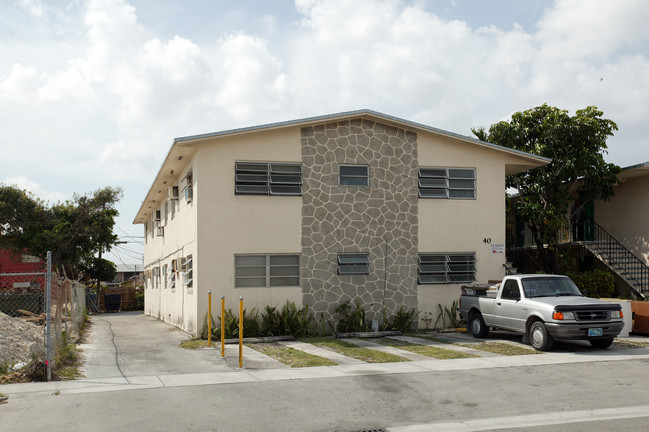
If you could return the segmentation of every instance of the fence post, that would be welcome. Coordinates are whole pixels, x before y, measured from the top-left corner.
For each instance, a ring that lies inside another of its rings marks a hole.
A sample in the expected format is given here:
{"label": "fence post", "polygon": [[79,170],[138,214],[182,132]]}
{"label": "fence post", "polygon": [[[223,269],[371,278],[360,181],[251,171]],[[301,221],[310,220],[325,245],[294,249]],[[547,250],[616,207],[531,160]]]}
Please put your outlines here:
{"label": "fence post", "polygon": [[45,357],[46,355],[47,381],[50,382],[52,375],[51,371],[52,355],[53,351],[51,336],[51,298],[52,294],[51,289],[52,276],[51,271],[51,252],[48,250],[47,255],[46,284],[46,332],[45,338],[46,342]]}

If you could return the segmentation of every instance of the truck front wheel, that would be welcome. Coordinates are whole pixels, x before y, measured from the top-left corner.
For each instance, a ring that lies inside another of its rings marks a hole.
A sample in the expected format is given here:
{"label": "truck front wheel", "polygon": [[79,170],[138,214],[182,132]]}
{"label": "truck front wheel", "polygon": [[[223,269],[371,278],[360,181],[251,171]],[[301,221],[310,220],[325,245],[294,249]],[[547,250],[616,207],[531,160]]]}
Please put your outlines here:
{"label": "truck front wheel", "polygon": [[531,345],[534,349],[541,351],[546,351],[551,349],[554,343],[552,336],[548,333],[546,327],[542,321],[536,321],[530,326],[529,333],[529,337]]}
{"label": "truck front wheel", "polygon": [[482,317],[479,312],[475,312],[470,315],[469,321],[468,319],[467,325],[470,331],[475,338],[484,338],[488,337],[489,333],[489,327],[486,326]]}

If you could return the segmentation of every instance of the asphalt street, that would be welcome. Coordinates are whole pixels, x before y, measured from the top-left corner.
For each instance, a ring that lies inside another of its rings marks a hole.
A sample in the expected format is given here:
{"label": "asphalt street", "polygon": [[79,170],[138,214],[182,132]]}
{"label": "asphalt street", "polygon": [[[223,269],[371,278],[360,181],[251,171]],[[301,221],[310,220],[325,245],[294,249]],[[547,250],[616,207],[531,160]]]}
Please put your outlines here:
{"label": "asphalt street", "polygon": [[[0,405],[0,431],[112,431],[352,431],[383,430],[391,432],[504,430],[515,431],[647,431],[649,422],[649,394],[646,383],[649,373],[649,348],[602,351],[565,352],[512,357],[493,357],[478,359],[434,360],[378,365],[351,365],[304,369],[267,368],[271,363],[257,363],[259,368],[234,369],[214,351],[196,352],[197,362],[207,369],[189,374],[179,360],[161,361],[147,372],[122,352],[115,320],[134,320],[140,327],[153,326],[175,343],[185,335],[145,316],[122,317],[104,316],[115,334],[112,361],[120,366],[108,373],[109,350],[93,358],[103,364],[102,375],[74,382],[10,385],[0,386],[0,392],[10,395],[9,404]],[[169,345],[156,354],[141,353],[142,357],[158,358],[174,354],[173,342],[165,342]],[[91,343],[105,344],[95,338]]]}

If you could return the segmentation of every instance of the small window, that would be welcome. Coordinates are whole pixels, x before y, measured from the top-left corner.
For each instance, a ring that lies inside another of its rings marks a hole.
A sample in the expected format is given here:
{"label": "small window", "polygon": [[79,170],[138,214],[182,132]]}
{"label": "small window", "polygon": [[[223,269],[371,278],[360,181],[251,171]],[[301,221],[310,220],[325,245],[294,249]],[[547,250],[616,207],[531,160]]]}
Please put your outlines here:
{"label": "small window", "polygon": [[183,190],[185,199],[188,203],[192,201],[193,197],[193,172],[189,171],[185,177],[184,180],[184,186]]}
{"label": "small window", "polygon": [[340,165],[339,168],[339,184],[342,186],[369,186],[369,166],[362,166]]}
{"label": "small window", "polygon": [[183,281],[183,286],[189,289],[193,288],[193,262],[192,255],[189,255],[183,259],[181,267],[182,271]]}
{"label": "small window", "polygon": [[264,255],[235,255],[235,288],[260,287],[274,287],[299,286],[300,262],[300,256],[295,254],[287,255],[262,254]]}
{"label": "small window", "polygon": [[474,168],[419,168],[419,197],[424,198],[463,199],[476,199],[476,177]]}
{"label": "small window", "polygon": [[172,265],[168,266],[167,287],[167,288],[171,289],[175,289],[176,281],[176,260],[172,260]]}
{"label": "small window", "polygon": [[475,253],[431,253],[427,254],[419,254],[418,259],[418,284],[440,284],[461,283],[474,282],[476,270],[475,265]]}
{"label": "small window", "polygon": [[339,254],[337,258],[338,264],[338,275],[370,274],[369,267],[369,254],[365,253],[360,254]]}
{"label": "small window", "polygon": [[260,195],[302,195],[302,171],[301,164],[289,163],[243,162],[235,162],[235,194]]}

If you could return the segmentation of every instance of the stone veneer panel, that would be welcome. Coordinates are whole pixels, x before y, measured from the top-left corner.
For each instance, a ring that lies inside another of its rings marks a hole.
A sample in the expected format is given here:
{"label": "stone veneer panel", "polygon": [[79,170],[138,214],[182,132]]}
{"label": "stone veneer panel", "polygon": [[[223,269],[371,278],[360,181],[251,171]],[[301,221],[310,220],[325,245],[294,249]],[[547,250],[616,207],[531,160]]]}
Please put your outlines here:
{"label": "stone veneer panel", "polygon": [[[317,316],[336,322],[335,307],[349,299],[354,305],[358,298],[366,310],[368,319],[381,319],[384,310],[388,316],[400,308],[411,309],[417,307],[418,206],[417,136],[414,132],[362,119],[355,119],[302,128],[301,135],[303,181],[301,286],[303,291],[303,303],[312,307]],[[339,253],[369,253],[370,275],[337,275],[337,257]],[[370,187],[339,185],[338,174],[340,164],[369,166]]]}

